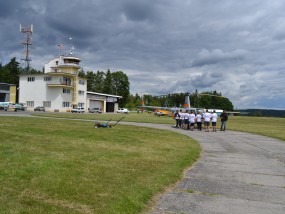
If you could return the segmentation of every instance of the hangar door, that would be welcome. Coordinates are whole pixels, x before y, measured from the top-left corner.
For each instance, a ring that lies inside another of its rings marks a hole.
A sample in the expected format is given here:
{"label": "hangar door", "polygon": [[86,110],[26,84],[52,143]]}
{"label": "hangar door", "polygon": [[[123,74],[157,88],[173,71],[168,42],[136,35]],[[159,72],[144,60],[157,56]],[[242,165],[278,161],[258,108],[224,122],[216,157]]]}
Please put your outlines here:
{"label": "hangar door", "polygon": [[6,100],[6,93],[0,93],[0,102],[5,102]]}
{"label": "hangar door", "polygon": [[111,102],[107,102],[106,105],[106,112],[114,112],[115,107],[115,103]]}
{"label": "hangar door", "polygon": [[103,106],[102,101],[90,100],[89,105],[89,107],[90,109],[95,108],[99,108],[103,109],[102,106]]}

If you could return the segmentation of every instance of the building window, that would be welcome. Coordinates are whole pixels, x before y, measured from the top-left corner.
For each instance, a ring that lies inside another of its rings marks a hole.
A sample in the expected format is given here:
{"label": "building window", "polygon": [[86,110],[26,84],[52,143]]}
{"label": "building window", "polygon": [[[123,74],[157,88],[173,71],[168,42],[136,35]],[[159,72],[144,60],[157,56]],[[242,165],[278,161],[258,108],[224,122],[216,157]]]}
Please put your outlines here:
{"label": "building window", "polygon": [[70,93],[70,89],[63,88],[63,93],[71,94]]}
{"label": "building window", "polygon": [[50,77],[44,77],[44,81],[51,81],[53,79]]}
{"label": "building window", "polygon": [[29,77],[27,78],[28,82],[30,82],[35,81],[35,77]]}
{"label": "building window", "polygon": [[62,106],[65,107],[70,107],[70,102],[63,102]]}
{"label": "building window", "polygon": [[80,90],[78,90],[78,94],[80,95],[84,95],[84,91]]}
{"label": "building window", "polygon": [[51,107],[51,101],[43,101],[43,106],[49,108]]}
{"label": "building window", "polygon": [[63,77],[63,81],[60,83],[66,85],[71,85],[71,79],[66,77]]}
{"label": "building window", "polygon": [[27,107],[34,107],[34,101],[27,101]]}
{"label": "building window", "polygon": [[83,80],[79,80],[79,84],[82,85],[86,84],[85,83],[85,81]]}
{"label": "building window", "polygon": [[2,85],[1,83],[0,88],[0,90],[7,91],[11,90],[10,89],[10,86],[8,85]]}
{"label": "building window", "polygon": [[78,107],[83,107],[84,109],[84,103],[78,103]]}

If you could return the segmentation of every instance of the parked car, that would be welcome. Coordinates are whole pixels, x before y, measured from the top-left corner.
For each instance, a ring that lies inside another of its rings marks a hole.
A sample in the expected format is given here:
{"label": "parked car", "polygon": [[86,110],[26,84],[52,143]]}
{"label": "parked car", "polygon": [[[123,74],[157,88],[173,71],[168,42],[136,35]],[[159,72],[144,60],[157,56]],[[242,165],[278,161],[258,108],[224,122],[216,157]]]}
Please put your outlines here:
{"label": "parked car", "polygon": [[71,109],[71,113],[84,113],[85,111],[86,110],[82,107],[76,107],[78,108]]}
{"label": "parked car", "polygon": [[15,104],[15,111],[25,111],[25,108],[23,104]]}
{"label": "parked car", "polygon": [[35,108],[34,107],[34,111],[41,111],[45,112],[45,108],[43,106],[39,106]]}
{"label": "parked car", "polygon": [[119,108],[117,111],[117,113],[125,113],[125,114],[129,113],[129,110],[125,108]]}
{"label": "parked car", "polygon": [[101,108],[89,108],[88,111],[90,113],[102,113]]}

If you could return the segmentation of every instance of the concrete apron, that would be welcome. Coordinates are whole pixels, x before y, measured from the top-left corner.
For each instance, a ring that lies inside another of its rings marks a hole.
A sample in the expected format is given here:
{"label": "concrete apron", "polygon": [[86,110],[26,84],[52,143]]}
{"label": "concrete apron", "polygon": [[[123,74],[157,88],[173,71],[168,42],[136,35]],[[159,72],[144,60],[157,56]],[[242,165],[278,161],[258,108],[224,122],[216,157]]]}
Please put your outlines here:
{"label": "concrete apron", "polygon": [[204,150],[201,158],[191,169],[187,170],[184,178],[171,190],[162,195],[153,209],[150,214],[167,213],[175,213],[184,214],[193,213],[206,214],[213,213],[236,214],[285,214],[285,142],[274,139],[253,134],[230,131],[205,132],[197,131],[189,131],[172,128],[164,125],[146,124],[141,125],[150,127],[170,130],[185,134],[199,142]]}

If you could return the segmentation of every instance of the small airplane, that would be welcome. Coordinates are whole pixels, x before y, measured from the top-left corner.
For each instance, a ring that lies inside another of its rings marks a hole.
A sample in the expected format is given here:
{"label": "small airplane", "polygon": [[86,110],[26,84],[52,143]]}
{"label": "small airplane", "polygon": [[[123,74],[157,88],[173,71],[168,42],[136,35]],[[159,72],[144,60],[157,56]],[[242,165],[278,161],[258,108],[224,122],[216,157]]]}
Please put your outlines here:
{"label": "small airplane", "polygon": [[196,113],[199,111],[204,112],[204,109],[198,108],[194,108],[190,106],[190,95],[186,95],[185,100],[183,107],[184,108],[178,107],[166,107],[152,106],[148,106],[144,105],[144,100],[142,100],[141,105],[142,103],[141,109],[142,107],[142,111],[144,111],[144,109],[153,109],[156,116],[173,116],[176,111],[179,110],[186,111],[186,110],[190,111],[194,111]]}

